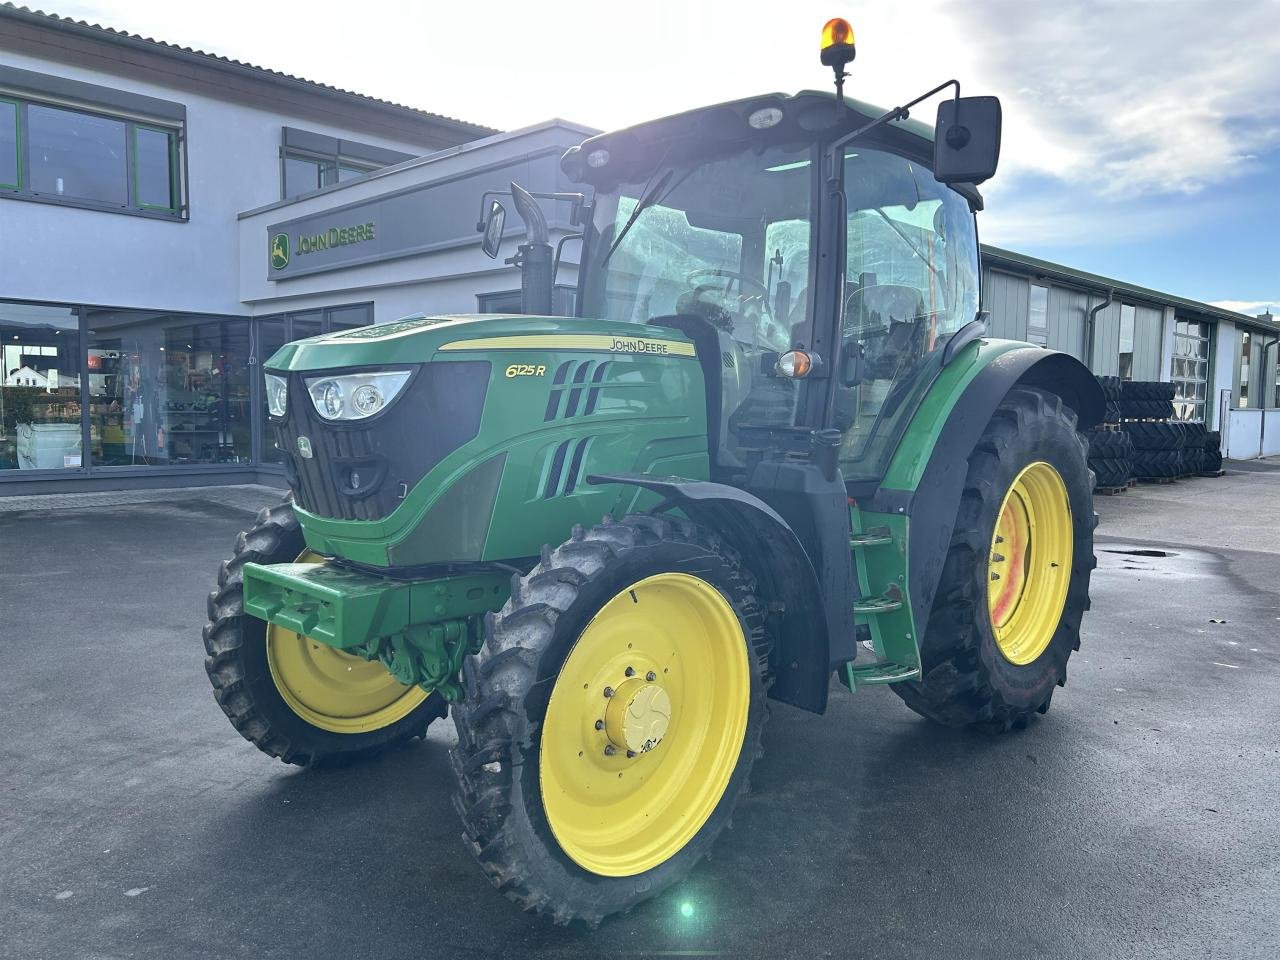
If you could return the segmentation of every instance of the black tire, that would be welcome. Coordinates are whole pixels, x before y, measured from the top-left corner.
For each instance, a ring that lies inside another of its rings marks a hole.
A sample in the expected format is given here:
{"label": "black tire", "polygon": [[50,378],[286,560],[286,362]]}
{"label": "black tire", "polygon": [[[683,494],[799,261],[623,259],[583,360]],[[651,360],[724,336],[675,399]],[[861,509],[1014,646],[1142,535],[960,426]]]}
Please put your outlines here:
{"label": "black tire", "polygon": [[1123,418],[1120,402],[1108,400],[1105,404],[1103,421],[1107,423],[1119,423]]}
{"label": "black tire", "polygon": [[[464,823],[464,841],[496,888],[525,910],[564,925],[578,919],[591,925],[654,896],[686,875],[705,855],[728,822],[739,796],[747,790],[750,770],[760,751],[760,734],[765,721],[768,649],[753,579],[736,555],[714,534],[683,519],[631,515],[616,523],[609,519],[588,531],[576,527],[571,539],[553,551],[544,547],[540,562],[526,577],[514,576],[512,597],[499,613],[488,618],[485,648],[464,664],[465,699],[452,711],[459,741],[451,757],[459,786],[454,800]],[[688,572],[715,586],[734,608],[750,648],[751,693],[745,737],[736,766],[712,814],[692,840],[666,861],[635,876],[608,877],[585,870],[564,853],[551,831],[540,792],[540,727],[558,674],[579,635],[604,603],[645,576],[672,570]]]}
{"label": "black tire", "polygon": [[1176,424],[1151,422],[1134,422],[1126,425],[1126,431],[1129,435],[1133,448],[1137,451],[1168,450],[1180,449],[1184,439],[1183,433]]}
{"label": "black tire", "polygon": [[1202,445],[1207,451],[1220,453],[1221,447],[1221,435],[1219,431],[1206,431]]}
{"label": "black tire", "polygon": [[[1035,713],[1047,713],[1055,687],[1065,685],[1068,658],[1080,645],[1080,622],[1089,605],[1089,580],[1094,566],[1093,533],[1096,522],[1084,439],[1076,430],[1076,416],[1057,396],[1038,389],[1016,386],[1001,403],[969,460],[961,507],[922,643],[922,679],[892,684],[892,688],[915,712],[949,726],[970,726],[996,733],[1025,727]],[[1073,562],[1063,612],[1047,648],[1033,662],[1019,667],[1005,658],[997,646],[987,608],[987,559],[1003,497],[1022,468],[1041,459],[1054,467],[1066,485],[1073,522]]]}
{"label": "black tire", "polygon": [[1086,435],[1089,443],[1089,457],[1091,461],[1095,459],[1129,459],[1132,454],[1133,446],[1127,432],[1122,430],[1093,432]]}
{"label": "black tire", "polygon": [[283,504],[259,512],[252,527],[238,535],[233,557],[220,565],[216,589],[208,597],[208,622],[202,633],[206,652],[205,665],[217,702],[238,732],[262,751],[289,764],[307,766],[334,765],[368,757],[425,734],[428,724],[447,714],[447,704],[437,692],[430,695],[407,716],[382,729],[365,733],[338,733],[313,726],[290,708],[273,682],[267,660],[266,623],[243,612],[243,566],[247,561],[266,564],[295,561],[306,547],[289,497]]}
{"label": "black tire", "polygon": [[1222,469],[1223,459],[1221,452],[1217,450],[1210,449],[1205,451],[1205,458],[1202,464],[1202,472],[1214,472]]}
{"label": "black tire", "polygon": [[1112,487],[1126,485],[1132,473],[1132,464],[1129,459],[1109,458],[1089,461],[1089,468],[1093,471],[1095,478],[1095,487]]}

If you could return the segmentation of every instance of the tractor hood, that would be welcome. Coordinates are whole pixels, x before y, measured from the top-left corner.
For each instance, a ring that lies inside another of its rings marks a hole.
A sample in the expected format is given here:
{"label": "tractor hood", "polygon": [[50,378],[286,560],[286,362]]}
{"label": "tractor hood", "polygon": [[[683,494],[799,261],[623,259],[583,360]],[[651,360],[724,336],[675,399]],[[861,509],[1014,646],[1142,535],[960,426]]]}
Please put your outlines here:
{"label": "tractor hood", "polygon": [[314,371],[356,367],[423,363],[438,359],[473,359],[478,352],[508,355],[517,362],[523,353],[550,349],[620,354],[660,354],[693,357],[693,344],[672,329],[595,319],[493,314],[469,315],[412,316],[396,322],[331,333],[286,344],[265,363],[270,371]]}

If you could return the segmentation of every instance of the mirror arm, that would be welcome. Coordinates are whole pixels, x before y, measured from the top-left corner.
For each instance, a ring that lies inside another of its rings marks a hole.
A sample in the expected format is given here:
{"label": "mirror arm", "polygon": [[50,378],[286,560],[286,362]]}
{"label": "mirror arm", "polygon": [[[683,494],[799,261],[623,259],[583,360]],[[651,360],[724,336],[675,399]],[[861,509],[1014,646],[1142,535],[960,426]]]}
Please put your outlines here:
{"label": "mirror arm", "polygon": [[552,281],[554,285],[560,265],[563,249],[566,242],[575,239],[582,239],[585,233],[581,232],[567,234],[561,237],[556,246],[552,271]]}
{"label": "mirror arm", "polygon": [[904,105],[896,107],[880,116],[838,139],[831,146],[831,150],[839,150],[852,141],[872,130],[891,121],[907,119],[911,108],[949,86],[955,86],[955,99],[960,99],[960,85],[958,80],[952,79],[939,85]]}

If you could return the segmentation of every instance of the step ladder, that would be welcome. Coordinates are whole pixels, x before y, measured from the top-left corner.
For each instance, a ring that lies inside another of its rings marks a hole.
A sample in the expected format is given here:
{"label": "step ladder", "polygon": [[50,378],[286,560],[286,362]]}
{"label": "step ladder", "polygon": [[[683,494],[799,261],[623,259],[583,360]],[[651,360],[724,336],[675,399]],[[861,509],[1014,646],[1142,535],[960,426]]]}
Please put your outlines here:
{"label": "step ladder", "polygon": [[896,583],[886,585],[877,592],[873,584],[876,551],[892,547],[894,541],[887,529],[853,533],[850,538],[850,548],[854,555],[860,597],[853,605],[856,626],[865,627],[870,639],[861,642],[876,658],[870,662],[853,661],[845,664],[843,680],[852,692],[860,685],[892,683],[917,678],[920,674],[918,651],[914,637],[910,631],[911,621],[908,611],[903,615],[905,601],[902,587]]}

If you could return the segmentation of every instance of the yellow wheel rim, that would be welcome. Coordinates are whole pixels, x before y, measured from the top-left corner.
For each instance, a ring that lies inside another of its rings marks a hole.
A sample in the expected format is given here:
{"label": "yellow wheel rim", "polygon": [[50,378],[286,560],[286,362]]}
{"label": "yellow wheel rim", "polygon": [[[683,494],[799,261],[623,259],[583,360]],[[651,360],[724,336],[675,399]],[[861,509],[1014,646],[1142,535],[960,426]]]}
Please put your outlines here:
{"label": "yellow wheel rim", "polygon": [[[267,660],[274,685],[291,710],[313,726],[336,733],[350,734],[367,733],[392,725],[407,716],[427,698],[428,692],[419,687],[402,685],[378,662],[367,661],[273,624],[268,624],[266,635]],[[323,563],[323,556],[305,550],[296,563]]]}
{"label": "yellow wheel rim", "polygon": [[736,768],[746,731],[751,690],[747,642],[733,607],[712,585],[692,575],[665,572],[639,581],[615,596],[598,611],[573,646],[554,684],[543,724],[540,753],[541,798],[552,832],[564,852],[582,868],[603,876],[632,876],[649,870],[672,858],[696,835],[714,811]]}
{"label": "yellow wheel rim", "polygon": [[1068,493],[1060,474],[1049,464],[1038,460],[1024,468],[1016,477],[1003,499],[994,531],[988,561],[988,604],[991,623],[999,651],[1010,662],[1022,666],[1033,662],[1045,651],[1052,639],[1062,616],[1070,579],[1073,551],[1073,523]]}

